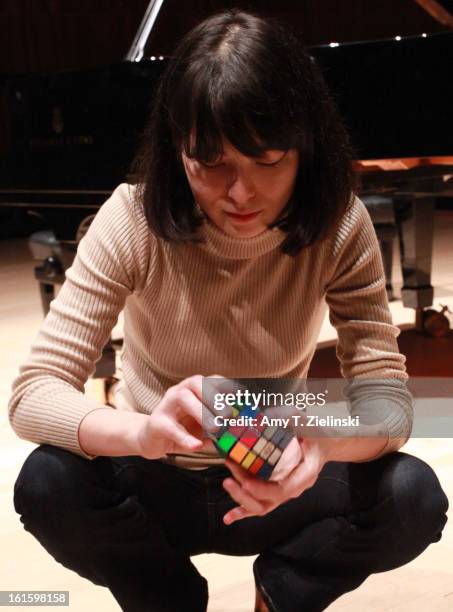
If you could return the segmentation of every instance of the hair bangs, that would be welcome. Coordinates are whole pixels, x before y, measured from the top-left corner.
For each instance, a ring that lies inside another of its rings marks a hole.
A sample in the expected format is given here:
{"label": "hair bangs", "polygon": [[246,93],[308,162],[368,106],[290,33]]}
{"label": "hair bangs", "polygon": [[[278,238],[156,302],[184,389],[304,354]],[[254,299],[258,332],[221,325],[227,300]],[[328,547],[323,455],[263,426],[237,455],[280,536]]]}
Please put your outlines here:
{"label": "hair bangs", "polygon": [[223,153],[223,138],[244,155],[251,157],[261,157],[266,150],[286,150],[297,147],[301,144],[292,125],[291,126],[282,113],[276,113],[275,108],[268,108],[262,104],[257,108],[256,93],[244,91],[237,83],[230,81],[229,86],[230,91],[225,91],[225,82],[218,86],[212,79],[207,80],[190,92],[191,105],[190,110],[185,116],[184,125],[180,126],[180,146],[188,157],[211,163],[220,158]]}
{"label": "hair bangs", "polygon": [[259,157],[268,150],[286,150],[296,147],[298,143],[294,137],[294,129],[285,129],[285,123],[283,119],[270,113],[258,113],[252,110],[248,111],[234,102],[230,106],[230,108],[222,109],[222,132],[227,140],[239,151],[244,155],[251,157]]}

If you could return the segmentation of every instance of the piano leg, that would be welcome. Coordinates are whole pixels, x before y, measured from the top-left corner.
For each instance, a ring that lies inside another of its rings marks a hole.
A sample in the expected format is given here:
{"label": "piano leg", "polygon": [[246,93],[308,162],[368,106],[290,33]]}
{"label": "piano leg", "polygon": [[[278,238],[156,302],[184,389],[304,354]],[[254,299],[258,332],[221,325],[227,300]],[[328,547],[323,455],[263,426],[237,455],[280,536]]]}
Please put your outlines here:
{"label": "piano leg", "polygon": [[42,307],[44,315],[47,315],[50,309],[50,302],[54,299],[55,295],[54,285],[51,283],[39,282],[39,287]]}
{"label": "piano leg", "polygon": [[388,301],[392,301],[394,299],[394,295],[392,281],[393,253],[393,248],[396,232],[395,226],[387,225],[383,225],[381,226],[375,226],[375,228],[379,241],[384,267],[386,282],[386,288]]}
{"label": "piano leg", "polygon": [[435,201],[433,197],[412,197],[412,199],[399,199],[395,201],[395,215],[398,229],[403,280],[402,299],[404,306],[416,309],[416,329],[423,330],[423,309],[432,305],[434,294],[431,278],[433,235]]}
{"label": "piano leg", "polygon": [[34,268],[34,275],[39,284],[39,286],[42,308],[45,317],[47,315],[50,309],[50,304],[55,297],[55,285],[64,283],[64,274],[60,262],[54,256],[49,256],[39,265]]}

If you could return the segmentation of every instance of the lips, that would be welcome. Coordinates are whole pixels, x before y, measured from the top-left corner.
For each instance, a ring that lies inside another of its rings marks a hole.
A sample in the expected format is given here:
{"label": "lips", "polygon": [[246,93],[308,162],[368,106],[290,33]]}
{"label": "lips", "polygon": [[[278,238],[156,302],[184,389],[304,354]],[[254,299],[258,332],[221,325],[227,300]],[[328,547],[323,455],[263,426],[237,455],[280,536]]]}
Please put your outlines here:
{"label": "lips", "polygon": [[227,215],[233,219],[236,220],[244,222],[250,220],[254,219],[261,211],[255,211],[255,212],[243,214],[234,213],[226,212]]}

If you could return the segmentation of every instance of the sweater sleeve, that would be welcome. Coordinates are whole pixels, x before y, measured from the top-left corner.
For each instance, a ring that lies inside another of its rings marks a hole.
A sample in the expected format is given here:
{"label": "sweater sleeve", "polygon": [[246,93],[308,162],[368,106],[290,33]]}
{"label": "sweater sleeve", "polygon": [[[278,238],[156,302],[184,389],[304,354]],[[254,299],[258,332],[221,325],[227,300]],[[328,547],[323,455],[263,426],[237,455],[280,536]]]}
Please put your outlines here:
{"label": "sweater sleeve", "polygon": [[338,334],[337,354],[342,375],[349,380],[346,391],[351,413],[360,416],[362,421],[380,423],[388,433],[388,443],[377,457],[398,449],[408,440],[412,428],[413,416],[412,396],[405,385],[408,378],[405,366],[406,357],[399,352],[396,338],[400,332],[399,328],[393,325],[385,287],[385,275],[378,240],[369,214],[362,202],[356,198],[338,226],[333,240],[330,244],[331,272],[326,288],[326,300],[329,307],[329,317]]}
{"label": "sweater sleeve", "polygon": [[27,361],[20,367],[19,374],[13,383],[8,410],[10,424],[19,437],[38,444],[48,444],[60,447],[89,459],[95,457],[84,452],[79,443],[78,430],[82,419],[93,410],[107,407],[85,396],[84,388],[87,378],[91,375],[129,294],[140,290],[145,280],[149,259],[150,239],[145,217],[133,199],[133,186],[121,183],[99,210],[78,248],[73,264],[66,272],[66,279],[57,296],[51,303],[49,312],[32,346]]}

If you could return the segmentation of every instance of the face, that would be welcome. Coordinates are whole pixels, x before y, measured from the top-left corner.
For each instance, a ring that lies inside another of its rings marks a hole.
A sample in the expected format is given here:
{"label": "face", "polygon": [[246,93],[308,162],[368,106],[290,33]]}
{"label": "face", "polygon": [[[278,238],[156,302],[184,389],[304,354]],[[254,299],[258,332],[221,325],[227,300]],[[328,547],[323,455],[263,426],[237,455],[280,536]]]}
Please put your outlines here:
{"label": "face", "polygon": [[223,138],[223,155],[213,163],[208,165],[187,157],[182,152],[182,159],[188,181],[195,199],[199,206],[214,224],[228,235],[238,237],[254,237],[263,232],[279,215],[287,203],[293,191],[298,167],[298,153],[297,149],[281,150],[267,150],[260,158],[252,158],[243,155]]}

